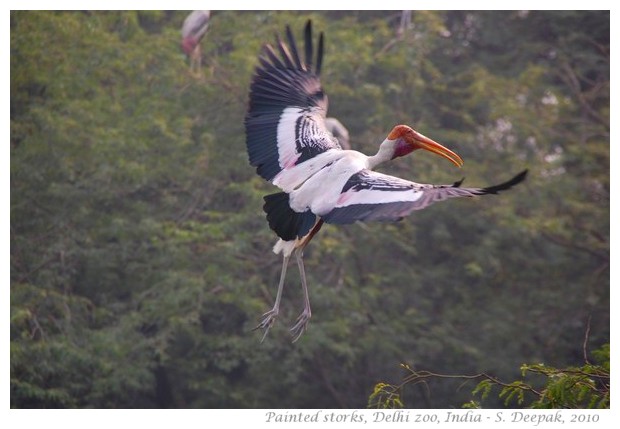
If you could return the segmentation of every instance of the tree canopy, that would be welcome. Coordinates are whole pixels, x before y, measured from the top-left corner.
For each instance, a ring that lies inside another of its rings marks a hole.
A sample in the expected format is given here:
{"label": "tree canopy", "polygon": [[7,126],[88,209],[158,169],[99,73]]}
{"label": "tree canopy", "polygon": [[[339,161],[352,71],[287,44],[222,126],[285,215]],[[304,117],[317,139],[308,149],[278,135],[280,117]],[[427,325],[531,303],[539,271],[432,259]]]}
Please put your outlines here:
{"label": "tree canopy", "polygon": [[[12,11],[10,21],[11,256],[10,375],[11,407],[308,408],[365,407],[377,381],[398,382],[403,376],[401,362],[412,368],[450,374],[487,373],[505,379],[518,378],[523,363],[581,367],[587,354],[609,342],[610,15],[608,11],[414,11],[402,27],[400,11],[259,12],[215,11],[202,46],[202,70],[192,73],[180,47],[180,29],[187,12],[80,12]],[[287,331],[301,308],[301,290],[295,270],[289,270],[280,318],[263,343],[252,329],[274,300],[281,260],[270,252],[275,239],[262,213],[262,196],[275,190],[248,166],[243,123],[250,80],[261,46],[289,24],[298,36],[307,18],[327,37],[322,82],[330,101],[329,113],[349,128],[352,148],[372,155],[393,125],[404,122],[459,153],[466,161],[461,172],[440,158],[419,154],[393,162],[382,171],[422,183],[451,183],[466,175],[466,184],[478,187],[501,182],[524,168],[531,170],[527,182],[501,196],[441,203],[397,223],[324,227],[305,252],[313,311],[309,330],[293,345]],[[458,389],[461,382],[448,380],[404,391],[403,402],[410,407],[458,407],[469,400],[471,389]],[[489,399],[483,405],[504,406]]]}

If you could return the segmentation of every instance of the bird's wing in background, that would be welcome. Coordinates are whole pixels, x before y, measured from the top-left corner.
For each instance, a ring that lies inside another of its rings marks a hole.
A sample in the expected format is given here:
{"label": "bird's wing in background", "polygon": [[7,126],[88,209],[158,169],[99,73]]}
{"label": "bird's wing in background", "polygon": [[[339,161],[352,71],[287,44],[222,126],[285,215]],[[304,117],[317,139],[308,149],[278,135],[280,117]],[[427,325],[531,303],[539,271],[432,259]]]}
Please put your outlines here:
{"label": "bird's wing in background", "polygon": [[410,214],[414,211],[423,209],[434,203],[456,197],[471,197],[479,195],[492,194],[508,189],[524,180],[528,170],[520,173],[508,181],[498,185],[484,188],[460,188],[461,182],[457,182],[452,185],[435,185],[419,184],[388,175],[368,170],[363,170],[351,176],[343,188],[337,204],[331,211],[320,216],[328,223],[341,224],[352,223],[356,221],[396,221]]}

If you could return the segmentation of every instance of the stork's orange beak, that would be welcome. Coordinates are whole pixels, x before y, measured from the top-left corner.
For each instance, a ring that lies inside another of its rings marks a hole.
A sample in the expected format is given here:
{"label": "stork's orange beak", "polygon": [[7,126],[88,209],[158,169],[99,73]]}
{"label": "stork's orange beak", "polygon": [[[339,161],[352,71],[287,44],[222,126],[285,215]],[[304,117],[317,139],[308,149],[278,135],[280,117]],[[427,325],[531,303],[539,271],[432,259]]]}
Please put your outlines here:
{"label": "stork's orange beak", "polygon": [[440,144],[414,130],[413,131],[413,141],[410,141],[410,144],[416,149],[423,149],[432,152],[441,156],[449,160],[458,167],[462,167],[464,162],[460,156],[454,152]]}

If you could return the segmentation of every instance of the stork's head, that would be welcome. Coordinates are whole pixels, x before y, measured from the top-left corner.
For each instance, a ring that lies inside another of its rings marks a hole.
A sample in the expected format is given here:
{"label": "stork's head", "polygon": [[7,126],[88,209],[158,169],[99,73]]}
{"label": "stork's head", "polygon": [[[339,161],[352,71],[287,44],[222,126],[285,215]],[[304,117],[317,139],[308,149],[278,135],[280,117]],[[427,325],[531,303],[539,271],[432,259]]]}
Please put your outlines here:
{"label": "stork's head", "polygon": [[459,155],[440,144],[414,130],[410,127],[405,125],[396,125],[387,137],[388,141],[394,141],[394,151],[392,159],[409,154],[415,150],[422,149],[432,152],[446,158],[458,167],[463,166],[463,161]]}

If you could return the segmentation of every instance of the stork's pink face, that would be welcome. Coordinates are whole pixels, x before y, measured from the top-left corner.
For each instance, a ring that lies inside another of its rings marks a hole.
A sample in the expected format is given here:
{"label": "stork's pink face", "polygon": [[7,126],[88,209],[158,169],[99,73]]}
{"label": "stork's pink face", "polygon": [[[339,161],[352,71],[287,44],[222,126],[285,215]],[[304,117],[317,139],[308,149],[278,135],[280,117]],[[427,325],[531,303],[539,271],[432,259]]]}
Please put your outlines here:
{"label": "stork's pink face", "polygon": [[388,136],[388,140],[396,140],[395,152],[393,158],[405,155],[419,149],[423,149],[439,155],[449,160],[458,167],[462,167],[463,161],[459,155],[440,144],[414,130],[410,127],[405,125],[396,125]]}

